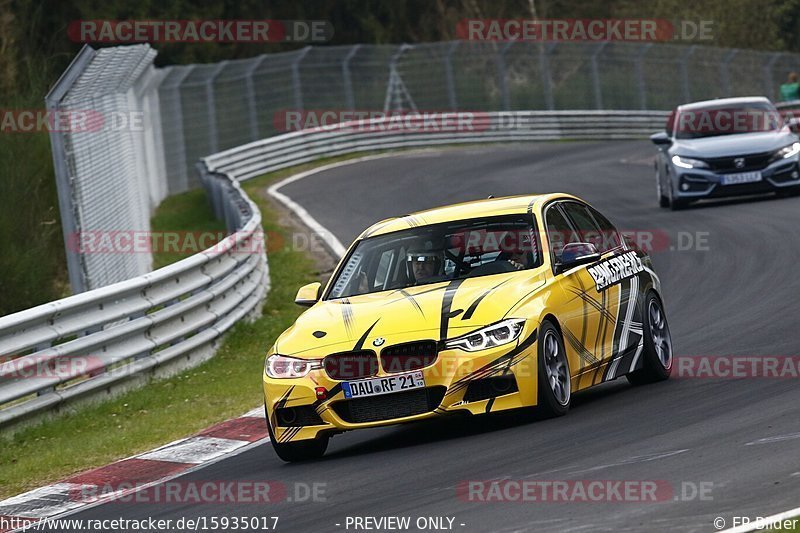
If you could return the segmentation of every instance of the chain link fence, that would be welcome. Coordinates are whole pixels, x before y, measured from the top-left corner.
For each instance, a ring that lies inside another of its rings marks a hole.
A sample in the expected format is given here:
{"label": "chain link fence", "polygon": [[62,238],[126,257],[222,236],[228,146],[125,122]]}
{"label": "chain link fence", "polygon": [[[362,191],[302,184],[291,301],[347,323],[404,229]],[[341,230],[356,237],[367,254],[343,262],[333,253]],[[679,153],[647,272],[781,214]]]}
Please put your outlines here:
{"label": "chain link fence", "polygon": [[[153,68],[154,51],[145,45],[83,51],[78,58],[87,63],[66,97],[56,90],[47,98],[50,109],[86,107],[103,110],[143,111],[146,126],[142,132],[55,133],[53,144],[65,232],[122,228],[128,230],[149,229],[149,217],[154,206],[167,195],[200,186],[194,164],[206,155],[286,132],[286,112],[381,111],[668,110],[681,103],[727,96],[765,95],[774,99],[789,71],[800,70],[800,55],[661,43],[501,42],[456,41],[411,45],[364,45],[308,47],[298,50],[212,64]],[[150,270],[149,256],[84,256],[68,252],[73,290],[77,292],[123,280]]]}

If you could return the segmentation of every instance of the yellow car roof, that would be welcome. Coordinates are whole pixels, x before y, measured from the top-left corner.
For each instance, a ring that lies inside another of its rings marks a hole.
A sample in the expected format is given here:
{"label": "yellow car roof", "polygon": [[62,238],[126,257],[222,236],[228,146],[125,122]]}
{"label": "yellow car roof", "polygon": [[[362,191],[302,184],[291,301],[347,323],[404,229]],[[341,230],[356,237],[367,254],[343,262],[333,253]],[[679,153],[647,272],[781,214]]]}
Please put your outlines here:
{"label": "yellow car roof", "polygon": [[359,238],[375,236],[419,226],[475,218],[511,214],[526,213],[530,206],[535,214],[544,203],[557,198],[576,198],[570,195],[561,193],[548,193],[550,194],[512,196],[484,199],[443,206],[383,220],[369,227],[361,234]]}

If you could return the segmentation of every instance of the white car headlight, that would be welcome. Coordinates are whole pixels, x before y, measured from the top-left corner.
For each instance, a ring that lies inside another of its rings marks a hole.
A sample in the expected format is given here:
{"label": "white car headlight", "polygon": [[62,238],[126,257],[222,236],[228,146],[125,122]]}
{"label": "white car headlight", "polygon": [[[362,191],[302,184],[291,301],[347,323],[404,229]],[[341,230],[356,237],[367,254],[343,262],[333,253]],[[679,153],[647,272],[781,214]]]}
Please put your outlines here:
{"label": "white car headlight", "polygon": [[791,157],[800,153],[800,142],[796,142],[792,144],[782,148],[776,152],[773,158],[775,160]]}
{"label": "white car headlight", "polygon": [[322,360],[308,360],[285,356],[277,354],[273,354],[266,359],[265,364],[265,371],[268,376],[272,378],[298,378],[306,376],[312,370],[318,369],[322,368]]}
{"label": "white car headlight", "polygon": [[460,349],[472,352],[503,345],[512,342],[518,338],[522,332],[525,321],[524,319],[508,319],[473,332],[463,336],[446,341],[445,347],[449,349]]}
{"label": "white car headlight", "polygon": [[690,158],[684,156],[674,155],[672,158],[672,163],[679,167],[684,168],[709,168],[709,164],[704,161],[696,159]]}

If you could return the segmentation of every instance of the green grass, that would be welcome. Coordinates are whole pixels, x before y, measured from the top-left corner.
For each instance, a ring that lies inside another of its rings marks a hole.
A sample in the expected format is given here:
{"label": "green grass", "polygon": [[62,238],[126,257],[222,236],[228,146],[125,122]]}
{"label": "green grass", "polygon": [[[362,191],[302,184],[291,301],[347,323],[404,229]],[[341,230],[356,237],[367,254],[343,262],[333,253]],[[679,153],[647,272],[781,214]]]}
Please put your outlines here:
{"label": "green grass", "polygon": [[[195,189],[182,194],[173,196],[166,199],[161,203],[151,221],[151,229],[154,234],[169,232],[210,232],[216,234],[225,230],[225,222],[215,219],[204,189]],[[159,247],[153,255],[154,269],[160,268],[190,256],[195,252],[187,246],[181,252],[169,251]]]}
{"label": "green grass", "polygon": [[[0,210],[0,316],[5,315],[69,295],[65,254],[50,145],[47,133],[16,133],[0,132],[0,196],[3,206]],[[34,102],[14,102],[4,108],[34,108],[42,106],[41,100]]]}
{"label": "green grass", "polygon": [[[301,252],[286,247],[270,251],[271,290],[264,306],[264,315],[252,324],[239,323],[228,336],[214,358],[195,368],[168,379],[155,380],[143,388],[128,392],[112,400],[88,406],[0,438],[0,498],[7,497],[96,466],[102,465],[194,433],[210,425],[241,414],[261,404],[260,381],[264,354],[279,333],[291,324],[303,309],[293,304],[296,288],[317,278],[312,261]],[[212,219],[203,191],[193,191],[166,200],[154,218],[154,229],[214,229],[218,223]],[[286,233],[287,229],[278,225],[276,213],[269,209],[261,195],[267,184],[291,172],[284,171],[247,182],[245,189],[262,210],[264,231]],[[170,257],[159,257],[159,262],[169,261]],[[291,242],[288,234],[283,241]]]}

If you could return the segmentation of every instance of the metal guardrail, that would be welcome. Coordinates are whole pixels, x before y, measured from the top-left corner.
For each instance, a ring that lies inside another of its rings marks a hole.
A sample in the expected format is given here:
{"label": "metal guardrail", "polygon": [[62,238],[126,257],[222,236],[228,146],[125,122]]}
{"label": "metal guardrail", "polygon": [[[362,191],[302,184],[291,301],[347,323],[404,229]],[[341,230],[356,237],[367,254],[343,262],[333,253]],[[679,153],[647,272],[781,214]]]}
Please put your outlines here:
{"label": "metal guardrail", "polygon": [[630,111],[583,111],[561,112],[532,111],[528,112],[481,113],[473,117],[470,131],[416,131],[415,126],[424,127],[424,118],[412,119],[399,132],[390,119],[372,120],[368,124],[349,122],[323,129],[294,132],[251,143],[203,158],[196,166],[217,217],[224,219],[231,236],[215,247],[148,274],[0,318],[0,362],[0,406],[0,428],[78,399],[105,394],[133,379],[154,374],[159,369],[181,368],[180,363],[194,364],[211,356],[217,339],[240,319],[255,310],[270,286],[259,210],[239,186],[239,181],[318,159],[357,152],[448,144],[573,139],[637,139],[662,128],[668,112]]}
{"label": "metal guardrail", "polygon": [[148,274],[0,318],[0,428],[80,399],[110,393],[134,380],[172,372],[207,359],[213,354],[217,340],[240,319],[259,310],[258,306],[269,289],[269,276],[259,210],[230,175],[205,173],[212,202],[223,209],[228,227],[233,233],[214,247]]}
{"label": "metal guardrail", "polygon": [[534,141],[570,139],[581,140],[642,139],[664,127],[669,111],[613,111],[580,110],[576,111],[531,111],[479,113],[471,115],[471,128],[454,131],[419,131],[425,127],[425,118],[414,119],[412,115],[402,128],[391,118],[374,120],[366,122],[352,121],[323,128],[303,130],[273,137],[236,147],[202,159],[208,170],[223,168],[235,174],[239,180],[246,180],[270,172],[328,157],[360,152],[424,146],[470,143]]}

